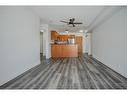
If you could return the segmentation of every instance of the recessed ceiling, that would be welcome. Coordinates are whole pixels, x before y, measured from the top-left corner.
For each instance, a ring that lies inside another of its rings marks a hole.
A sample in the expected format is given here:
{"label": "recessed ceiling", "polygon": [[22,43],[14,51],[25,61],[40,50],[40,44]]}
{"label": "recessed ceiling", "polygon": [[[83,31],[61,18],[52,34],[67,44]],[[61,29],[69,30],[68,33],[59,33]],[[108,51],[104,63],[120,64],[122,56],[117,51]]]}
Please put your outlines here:
{"label": "recessed ceiling", "polygon": [[40,16],[41,20],[41,24],[45,24],[60,25],[66,26],[66,24],[61,22],[60,21],[60,20],[64,20],[68,21],[71,18],[75,18],[76,20],[74,21],[80,22],[84,22],[82,23],[84,24],[79,26],[84,26],[86,27],[90,25],[101,11],[102,11],[104,7],[102,6],[33,6],[35,7],[31,7],[34,11],[35,12]]}

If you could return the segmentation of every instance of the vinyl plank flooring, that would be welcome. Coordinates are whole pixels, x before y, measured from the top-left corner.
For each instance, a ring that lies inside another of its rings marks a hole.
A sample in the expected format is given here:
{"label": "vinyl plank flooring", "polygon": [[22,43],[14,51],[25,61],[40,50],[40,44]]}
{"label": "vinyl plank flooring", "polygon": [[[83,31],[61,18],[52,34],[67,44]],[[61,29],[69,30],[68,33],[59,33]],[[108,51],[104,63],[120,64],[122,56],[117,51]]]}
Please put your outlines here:
{"label": "vinyl plank flooring", "polygon": [[127,89],[127,78],[124,77],[105,65],[100,62],[97,60],[86,54],[85,54],[75,58],[51,58],[48,60],[44,59],[46,58],[41,58],[41,64],[29,70],[18,77],[1,86],[0,85],[0,89]]}

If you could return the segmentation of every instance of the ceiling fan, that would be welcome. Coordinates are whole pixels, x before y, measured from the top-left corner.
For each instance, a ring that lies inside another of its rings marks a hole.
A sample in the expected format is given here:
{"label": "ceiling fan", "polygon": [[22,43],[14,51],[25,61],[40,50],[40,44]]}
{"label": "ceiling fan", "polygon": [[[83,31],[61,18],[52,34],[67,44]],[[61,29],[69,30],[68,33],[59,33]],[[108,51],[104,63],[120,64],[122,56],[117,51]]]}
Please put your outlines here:
{"label": "ceiling fan", "polygon": [[67,25],[72,25],[74,28],[76,24],[84,24],[81,22],[75,22],[75,18],[70,18],[69,21],[61,21],[59,22],[67,23]]}

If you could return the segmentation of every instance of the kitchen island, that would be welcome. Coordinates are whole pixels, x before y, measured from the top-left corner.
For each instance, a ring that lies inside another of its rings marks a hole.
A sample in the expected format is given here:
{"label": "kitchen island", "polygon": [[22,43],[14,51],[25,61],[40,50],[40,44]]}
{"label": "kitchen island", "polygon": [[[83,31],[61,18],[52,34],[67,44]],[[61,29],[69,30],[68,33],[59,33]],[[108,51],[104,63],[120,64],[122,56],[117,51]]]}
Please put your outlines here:
{"label": "kitchen island", "polygon": [[54,57],[78,57],[78,48],[77,44],[51,44],[51,56]]}

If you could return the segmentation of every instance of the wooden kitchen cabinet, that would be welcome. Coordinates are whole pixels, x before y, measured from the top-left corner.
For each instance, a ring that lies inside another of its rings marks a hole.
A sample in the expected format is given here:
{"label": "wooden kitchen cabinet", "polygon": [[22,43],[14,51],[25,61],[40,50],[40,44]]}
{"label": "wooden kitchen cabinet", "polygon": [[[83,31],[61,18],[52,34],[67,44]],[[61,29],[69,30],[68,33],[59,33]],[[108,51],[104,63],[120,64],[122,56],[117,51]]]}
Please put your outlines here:
{"label": "wooden kitchen cabinet", "polygon": [[59,35],[60,42],[61,41],[67,41],[69,37],[69,35]]}
{"label": "wooden kitchen cabinet", "polygon": [[51,45],[51,56],[54,57],[60,57],[61,55],[62,49],[61,45]]}
{"label": "wooden kitchen cabinet", "polygon": [[62,48],[62,57],[78,57],[78,47],[75,43],[74,45],[63,45]]}
{"label": "wooden kitchen cabinet", "polygon": [[51,47],[51,56],[54,57],[78,57],[78,46],[76,44],[72,45],[68,45],[66,44],[64,45],[60,44],[62,45],[52,44]]}
{"label": "wooden kitchen cabinet", "polygon": [[51,31],[51,40],[57,40],[57,38],[59,35],[60,34],[55,31]]}
{"label": "wooden kitchen cabinet", "polygon": [[60,35],[58,36],[61,41],[67,41],[69,39],[75,38],[75,35]]}
{"label": "wooden kitchen cabinet", "polygon": [[51,40],[55,40],[66,41],[69,39],[75,38],[75,35],[58,35],[60,34],[55,31],[51,31]]}
{"label": "wooden kitchen cabinet", "polygon": [[78,53],[81,54],[82,54],[82,36],[76,36],[75,39],[76,43],[78,46]]}
{"label": "wooden kitchen cabinet", "polygon": [[75,38],[75,35],[69,35],[70,40],[71,39]]}

